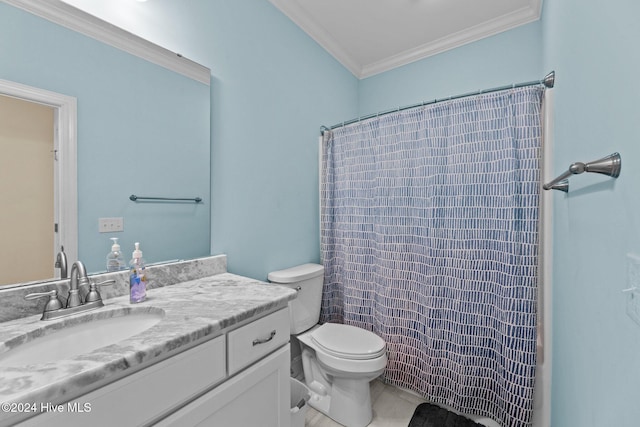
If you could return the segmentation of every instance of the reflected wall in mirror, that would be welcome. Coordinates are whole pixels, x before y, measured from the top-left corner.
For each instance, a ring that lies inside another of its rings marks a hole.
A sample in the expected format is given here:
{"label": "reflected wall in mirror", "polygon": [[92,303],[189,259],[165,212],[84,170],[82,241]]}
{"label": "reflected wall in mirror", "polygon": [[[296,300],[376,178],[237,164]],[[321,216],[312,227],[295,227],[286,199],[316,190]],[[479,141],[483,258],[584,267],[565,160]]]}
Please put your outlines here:
{"label": "reflected wall in mirror", "polygon": [[[77,99],[77,209],[77,254],[69,256],[69,263],[81,258],[89,272],[105,271],[105,258],[111,247],[110,237],[118,237],[126,261],[130,258],[135,242],[140,242],[146,261],[151,263],[210,255],[210,84],[183,75],[54,23],[0,0],[0,79]],[[128,199],[131,194],[161,197],[202,197],[202,203],[134,202]],[[123,218],[124,232],[100,233],[99,218]],[[14,249],[3,244],[2,255]],[[21,179],[28,179],[30,171],[26,170]],[[44,241],[37,244],[51,245]]]}

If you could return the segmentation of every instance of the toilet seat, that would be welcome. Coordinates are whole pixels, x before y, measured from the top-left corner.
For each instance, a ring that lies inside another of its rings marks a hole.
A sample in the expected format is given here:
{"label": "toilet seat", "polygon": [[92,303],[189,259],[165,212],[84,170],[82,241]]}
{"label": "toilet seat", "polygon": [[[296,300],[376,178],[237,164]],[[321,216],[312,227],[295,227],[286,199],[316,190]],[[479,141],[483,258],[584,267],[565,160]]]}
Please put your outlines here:
{"label": "toilet seat", "polygon": [[368,360],[378,358],[385,354],[386,349],[384,340],[375,334],[367,330],[349,325],[331,323],[327,323],[314,330],[311,336],[311,340],[326,353],[334,357],[351,360]]}

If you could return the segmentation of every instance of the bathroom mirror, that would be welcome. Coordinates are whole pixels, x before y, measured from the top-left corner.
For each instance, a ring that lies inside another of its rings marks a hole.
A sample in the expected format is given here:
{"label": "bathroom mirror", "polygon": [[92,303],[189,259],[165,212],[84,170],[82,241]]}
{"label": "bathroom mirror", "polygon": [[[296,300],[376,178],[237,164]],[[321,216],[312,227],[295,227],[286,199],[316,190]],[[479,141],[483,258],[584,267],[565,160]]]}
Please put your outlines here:
{"label": "bathroom mirror", "polygon": [[[77,258],[84,262],[89,272],[105,271],[105,260],[111,246],[110,237],[118,237],[126,262],[130,259],[135,242],[139,242],[146,262],[153,263],[210,255],[210,107],[211,91],[208,81],[203,81],[55,23],[41,13],[35,14],[12,5],[19,2],[2,0],[0,4],[0,15],[3,23],[0,27],[0,79],[75,99],[77,103],[76,139],[77,143],[77,231]],[[160,62],[189,61],[127,33],[127,43],[140,45],[143,52],[160,52]],[[122,218],[123,231],[100,232],[100,218]],[[140,197],[201,198],[199,203],[184,201],[133,201],[128,198],[133,194]],[[30,180],[29,160],[14,158],[14,163],[21,165],[12,180]],[[31,246],[50,246],[55,225],[51,223],[51,233],[42,233],[42,240],[32,242]],[[17,278],[0,285],[11,286],[31,280]],[[100,27],[97,19],[87,16],[85,20],[94,29]],[[3,241],[3,251],[12,251],[12,243]],[[56,278],[55,271],[51,277],[42,277],[39,281]],[[59,154],[54,146],[51,161]],[[102,24],[110,31],[116,31],[110,24]],[[49,268],[51,272],[55,258],[51,258]],[[6,195],[0,194],[0,200],[7,201]],[[63,206],[69,202],[59,199]],[[69,265],[76,259],[69,258]]]}

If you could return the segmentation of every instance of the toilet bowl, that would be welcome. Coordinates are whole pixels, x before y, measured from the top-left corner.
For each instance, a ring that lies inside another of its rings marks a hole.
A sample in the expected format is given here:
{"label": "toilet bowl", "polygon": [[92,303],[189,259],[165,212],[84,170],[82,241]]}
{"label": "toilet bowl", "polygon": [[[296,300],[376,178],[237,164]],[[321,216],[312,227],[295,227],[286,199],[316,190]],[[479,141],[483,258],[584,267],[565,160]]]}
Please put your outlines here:
{"label": "toilet bowl", "polygon": [[372,416],[369,383],[383,372],[387,362],[385,341],[371,332],[356,326],[332,323],[317,324],[319,320],[324,268],[316,264],[306,264],[295,267],[270,273],[268,277],[269,281],[294,288],[298,294],[297,298],[290,302],[291,334],[295,335],[301,346],[302,360],[305,382],[311,391],[310,405],[339,423],[347,427],[364,427],[370,423]]}

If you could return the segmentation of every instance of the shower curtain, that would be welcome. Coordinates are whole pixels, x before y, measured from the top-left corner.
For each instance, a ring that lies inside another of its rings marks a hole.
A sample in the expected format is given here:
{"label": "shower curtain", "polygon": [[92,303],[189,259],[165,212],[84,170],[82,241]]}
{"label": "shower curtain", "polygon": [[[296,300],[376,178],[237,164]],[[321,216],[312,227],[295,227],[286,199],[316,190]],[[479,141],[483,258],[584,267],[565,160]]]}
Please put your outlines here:
{"label": "shower curtain", "polygon": [[385,340],[389,359],[384,376],[385,382],[416,391],[432,402],[446,405],[464,413],[490,417],[504,426],[529,426],[532,414],[536,352],[536,319],[538,271],[538,221],[540,178],[542,87],[532,86],[457,99],[383,115],[332,130],[322,147],[321,194],[321,251],[325,272],[321,321],[352,324],[374,332]]}

